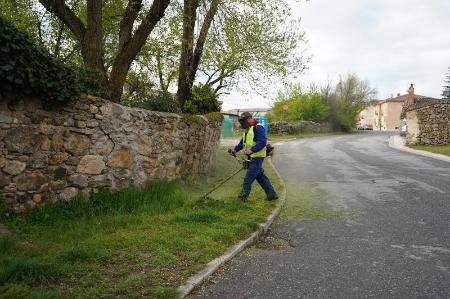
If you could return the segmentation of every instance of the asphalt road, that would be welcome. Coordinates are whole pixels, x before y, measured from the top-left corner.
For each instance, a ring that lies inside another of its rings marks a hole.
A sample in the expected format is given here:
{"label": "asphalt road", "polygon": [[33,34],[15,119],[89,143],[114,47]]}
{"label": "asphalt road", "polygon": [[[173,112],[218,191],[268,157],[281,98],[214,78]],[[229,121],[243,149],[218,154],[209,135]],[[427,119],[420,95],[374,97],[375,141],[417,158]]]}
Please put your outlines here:
{"label": "asphalt road", "polygon": [[288,204],[280,219],[275,223],[266,240],[237,257],[192,296],[196,298],[450,298],[450,163],[398,151],[387,147],[388,133],[367,132],[362,134],[304,139],[289,142],[278,146],[274,162],[288,185]]}

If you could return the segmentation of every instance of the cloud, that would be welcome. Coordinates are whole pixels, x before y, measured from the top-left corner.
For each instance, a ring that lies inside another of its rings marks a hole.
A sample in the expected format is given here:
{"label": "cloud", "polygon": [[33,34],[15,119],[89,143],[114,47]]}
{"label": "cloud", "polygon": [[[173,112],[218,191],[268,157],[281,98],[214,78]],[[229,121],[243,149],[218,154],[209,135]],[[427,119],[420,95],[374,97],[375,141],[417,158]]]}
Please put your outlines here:
{"label": "cloud", "polygon": [[[439,97],[442,90],[443,80],[450,64],[450,36],[448,32],[450,21],[448,14],[450,10],[450,1],[446,0],[425,1],[421,0],[342,0],[338,1],[320,0],[303,1],[289,0],[295,15],[302,18],[302,31],[306,31],[308,52],[314,55],[309,70],[298,78],[305,85],[311,83],[322,84],[331,78],[336,78],[339,74],[356,73],[363,79],[367,79],[378,91],[378,97],[382,99],[399,92],[404,94],[410,83],[415,83],[416,93],[428,96]],[[266,98],[254,95],[242,95],[235,92],[224,98],[224,107],[234,107],[242,105],[247,107],[266,106],[270,103],[269,99],[274,96],[275,90],[281,86],[274,84]]]}
{"label": "cloud", "polygon": [[441,94],[444,75],[450,65],[450,37],[445,29],[450,27],[450,19],[447,15],[450,10],[450,2],[446,0],[423,1],[413,0],[398,0],[394,1],[382,0],[373,1],[345,0],[337,1],[313,0],[305,3],[292,2],[295,14],[302,17],[303,27],[309,40],[309,49],[314,55],[310,70],[302,77],[303,81],[320,81],[329,76],[334,77],[341,73],[352,72],[356,73],[362,78],[369,80],[379,91],[379,98],[386,98],[392,93],[404,93],[411,82],[415,84],[417,93],[437,97]]}

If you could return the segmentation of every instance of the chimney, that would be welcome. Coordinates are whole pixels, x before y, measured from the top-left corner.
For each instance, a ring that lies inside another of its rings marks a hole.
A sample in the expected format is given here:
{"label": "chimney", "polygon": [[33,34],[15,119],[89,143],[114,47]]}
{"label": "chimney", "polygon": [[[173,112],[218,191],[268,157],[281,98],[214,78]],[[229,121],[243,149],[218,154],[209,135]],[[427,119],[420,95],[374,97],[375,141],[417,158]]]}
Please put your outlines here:
{"label": "chimney", "polygon": [[414,102],[414,88],[413,84],[411,84],[408,90],[408,94],[407,101],[408,105],[413,104]]}

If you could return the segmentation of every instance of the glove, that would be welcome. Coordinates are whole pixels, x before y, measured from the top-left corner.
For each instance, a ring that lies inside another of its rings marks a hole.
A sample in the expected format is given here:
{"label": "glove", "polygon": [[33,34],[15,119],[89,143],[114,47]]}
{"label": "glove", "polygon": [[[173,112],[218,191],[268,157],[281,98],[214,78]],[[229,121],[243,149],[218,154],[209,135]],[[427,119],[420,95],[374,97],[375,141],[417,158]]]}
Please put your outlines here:
{"label": "glove", "polygon": [[233,156],[236,157],[236,151],[233,149],[228,149],[228,153]]}

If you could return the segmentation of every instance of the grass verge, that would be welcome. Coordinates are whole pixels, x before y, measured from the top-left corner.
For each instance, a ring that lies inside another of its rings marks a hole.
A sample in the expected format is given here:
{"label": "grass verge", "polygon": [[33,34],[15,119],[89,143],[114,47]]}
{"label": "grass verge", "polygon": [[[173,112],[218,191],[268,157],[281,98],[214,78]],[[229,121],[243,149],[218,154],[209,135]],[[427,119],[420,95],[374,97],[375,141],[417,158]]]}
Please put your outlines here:
{"label": "grass verge", "polygon": [[[176,288],[238,240],[248,237],[275,207],[275,203],[264,201],[264,195],[260,187],[256,184],[247,205],[235,200],[242,182],[243,172],[205,199],[198,198],[239,168],[238,163],[225,154],[225,148],[219,154],[216,172],[185,182],[154,182],[143,189],[129,188],[116,193],[105,191],[94,194],[90,201],[75,199],[70,202],[44,206],[24,216],[4,215],[1,221],[11,233],[0,237],[0,298],[96,298],[101,297],[146,298],[176,298]],[[268,165],[266,171],[278,190],[282,186]]]}
{"label": "grass verge", "polygon": [[409,146],[414,149],[427,151],[439,154],[450,156],[450,145],[417,145],[413,146]]}

